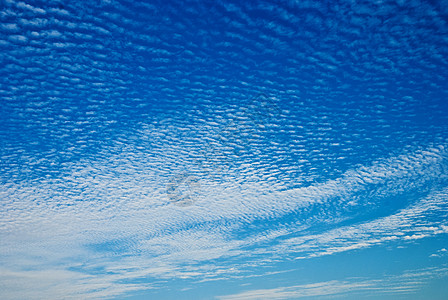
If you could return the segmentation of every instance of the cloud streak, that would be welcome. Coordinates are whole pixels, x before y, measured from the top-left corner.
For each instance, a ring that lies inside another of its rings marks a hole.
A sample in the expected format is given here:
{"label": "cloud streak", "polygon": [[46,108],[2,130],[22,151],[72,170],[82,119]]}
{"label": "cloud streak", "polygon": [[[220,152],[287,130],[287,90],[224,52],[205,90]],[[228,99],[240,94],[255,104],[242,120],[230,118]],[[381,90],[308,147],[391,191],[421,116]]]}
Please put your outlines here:
{"label": "cloud streak", "polygon": [[[61,293],[72,293],[65,282],[74,280],[85,288],[83,295],[116,295],[129,290],[148,289],[147,285],[131,284],[132,280],[151,276],[156,284],[175,278],[207,281],[232,277],[240,273],[246,273],[250,264],[269,265],[272,255],[292,259],[310,258],[370,247],[399,240],[407,241],[448,233],[448,225],[441,216],[446,216],[446,189],[437,189],[408,207],[399,208],[397,212],[389,216],[366,220],[357,225],[339,226],[339,216],[348,207],[377,207],[385,194],[401,195],[439,179],[444,182],[442,169],[446,167],[446,155],[443,147],[435,147],[382,161],[369,166],[349,171],[339,179],[314,186],[282,192],[265,193],[262,187],[248,183],[237,189],[228,186],[224,191],[221,186],[205,185],[209,194],[187,209],[170,204],[156,174],[136,171],[135,166],[146,165],[141,161],[146,155],[137,156],[135,151],[128,152],[134,159],[114,157],[85,166],[72,167],[73,172],[61,181],[44,181],[39,185],[3,186],[3,199],[15,199],[4,204],[2,223],[2,235],[5,243],[0,247],[6,272],[22,278],[33,277],[32,282],[42,280],[42,286],[59,280]],[[290,213],[306,216],[308,206],[323,211],[330,207],[335,209],[324,219],[318,217],[306,222],[296,221],[286,226],[281,217]],[[271,228],[247,237],[239,236],[246,224],[271,218]],[[355,195],[378,185],[389,189],[375,189],[368,200],[350,204]],[[39,271],[26,271],[31,262],[35,270],[66,272],[64,276],[51,277],[36,275]],[[323,222],[331,228],[315,235],[307,230]],[[235,264],[231,262],[234,257],[247,257],[248,265]],[[94,278],[94,269],[103,269],[106,273]],[[86,261],[79,265],[71,265],[69,261]],[[35,256],[45,258],[39,262],[33,260]],[[83,191],[79,196],[70,193],[74,191]],[[131,283],[117,283],[125,279]],[[103,202],[95,199],[108,199]]]}
{"label": "cloud streak", "polygon": [[425,283],[423,282],[432,277],[444,277],[448,276],[448,269],[444,267],[424,270],[416,270],[396,276],[391,276],[386,279],[367,279],[355,278],[343,281],[331,281],[269,289],[265,289],[251,290],[232,295],[222,296],[216,298],[222,300],[257,299],[297,299],[313,297],[327,297],[342,295],[369,295],[373,290],[378,294],[388,294],[405,295],[413,292]]}

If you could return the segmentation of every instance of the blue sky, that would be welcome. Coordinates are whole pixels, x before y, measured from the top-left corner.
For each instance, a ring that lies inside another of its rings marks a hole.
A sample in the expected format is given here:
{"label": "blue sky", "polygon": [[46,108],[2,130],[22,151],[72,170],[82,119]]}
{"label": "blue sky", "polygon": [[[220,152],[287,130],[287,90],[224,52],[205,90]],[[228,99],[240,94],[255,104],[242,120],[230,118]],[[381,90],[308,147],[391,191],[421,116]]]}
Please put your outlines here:
{"label": "blue sky", "polygon": [[0,1],[0,295],[2,299],[430,299],[446,299],[448,272],[448,1],[111,1]]}

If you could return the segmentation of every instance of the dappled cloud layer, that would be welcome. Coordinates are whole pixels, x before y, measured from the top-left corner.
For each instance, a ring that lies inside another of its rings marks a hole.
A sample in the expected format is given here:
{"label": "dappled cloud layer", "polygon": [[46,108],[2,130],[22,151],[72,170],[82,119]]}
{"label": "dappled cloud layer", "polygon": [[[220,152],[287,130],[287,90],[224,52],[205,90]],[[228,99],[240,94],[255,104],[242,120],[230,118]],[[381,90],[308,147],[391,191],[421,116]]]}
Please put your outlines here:
{"label": "dappled cloud layer", "polygon": [[[200,282],[257,276],[253,266],[271,266],[276,262],[308,260],[339,253],[384,245],[396,245],[448,233],[448,97],[447,31],[448,7],[442,3],[423,2],[283,1],[180,1],[4,1],[0,5],[0,182],[0,292],[7,298],[87,298],[112,297],[147,289],[164,289],[170,280],[182,279]],[[285,299],[379,289],[380,284],[398,293],[408,293],[435,274],[447,275],[447,266],[436,269],[423,269],[389,278],[322,282],[226,295],[220,299]]]}

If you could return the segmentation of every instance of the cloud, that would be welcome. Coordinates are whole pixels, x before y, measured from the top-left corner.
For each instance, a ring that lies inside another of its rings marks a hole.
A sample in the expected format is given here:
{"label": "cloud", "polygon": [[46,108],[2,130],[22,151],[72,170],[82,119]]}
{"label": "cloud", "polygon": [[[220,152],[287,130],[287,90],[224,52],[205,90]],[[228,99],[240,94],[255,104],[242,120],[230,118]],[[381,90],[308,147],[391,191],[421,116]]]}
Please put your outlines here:
{"label": "cloud", "polygon": [[[0,14],[0,60],[1,134],[0,197],[0,253],[2,290],[11,298],[43,298],[50,289],[55,297],[107,297],[131,290],[162,287],[169,280],[180,278],[199,282],[255,275],[252,268],[290,259],[318,257],[390,243],[408,243],[447,232],[446,213],[447,148],[446,141],[445,76],[431,71],[447,64],[442,45],[445,22],[439,8],[413,2],[406,10],[398,5],[351,3],[330,6],[314,1],[288,1],[285,5],[214,2],[209,11],[167,2],[160,6],[142,3],[55,1],[36,3],[7,0]],[[178,174],[190,174],[199,184],[191,206],[175,206],[166,188]],[[272,98],[280,113],[263,122],[249,107]],[[146,277],[151,284],[135,283]],[[287,288],[277,293],[291,293]]]}
{"label": "cloud", "polygon": [[408,294],[413,292],[423,285],[431,278],[440,277],[444,278],[448,276],[448,270],[445,266],[438,268],[415,270],[394,276],[387,276],[386,278],[374,279],[369,279],[355,278],[342,281],[337,280],[292,286],[267,289],[250,290],[236,294],[215,297],[220,300],[257,299],[298,299],[310,297],[319,297],[355,294],[356,295],[370,295],[374,290],[376,294],[397,294],[397,296],[401,294]]}
{"label": "cloud", "polygon": [[127,279],[122,277],[113,275],[107,276],[94,276],[59,268],[53,268],[51,269],[20,271],[12,271],[8,269],[0,269],[0,287],[2,290],[2,296],[6,299],[42,299],[50,296],[55,298],[74,299],[84,298],[88,299],[109,298],[129,292],[138,290],[154,288],[148,284],[116,284],[121,279]]}
{"label": "cloud", "polygon": [[430,255],[430,257],[443,257],[447,255],[448,255],[448,250],[445,248],[443,248],[437,251],[437,252]]}
{"label": "cloud", "polygon": [[[0,247],[5,272],[19,276],[18,283],[30,276],[34,278],[29,284],[40,281],[45,286],[59,282],[61,293],[73,293],[67,285],[68,280],[84,286],[82,297],[107,294],[149,287],[133,283],[133,279],[148,277],[157,285],[174,278],[204,281],[250,276],[251,265],[271,265],[277,256],[286,259],[315,257],[360,249],[399,240],[405,241],[445,233],[448,226],[439,222],[434,216],[444,211],[447,190],[436,191],[391,215],[348,226],[338,226],[337,212],[351,206],[352,195],[374,185],[391,182],[387,189],[370,195],[379,199],[389,191],[395,194],[406,193],[406,188],[418,188],[435,176],[440,176],[439,167],[445,163],[443,148],[434,148],[386,160],[370,166],[349,171],[339,179],[314,186],[275,193],[265,193],[263,185],[258,185],[255,180],[237,188],[231,185],[225,187],[207,182],[207,177],[202,178],[203,195],[191,206],[186,208],[173,205],[166,194],[163,183],[166,176],[161,166],[175,159],[170,153],[178,153],[176,148],[159,151],[160,161],[148,157],[146,151],[132,148],[126,152],[94,161],[72,164],[64,177],[34,182],[6,185],[1,188],[7,212],[1,224],[3,241]],[[315,218],[307,223],[283,224],[282,215],[290,213],[307,214],[304,208],[313,206],[318,209],[329,205],[336,210],[325,219]],[[271,219],[270,228],[259,227],[254,234],[244,236],[245,227],[258,220]],[[308,232],[308,228],[325,221],[335,227],[317,234]],[[51,274],[52,270],[58,270],[73,278],[40,276],[26,269],[30,268]],[[231,263],[234,257],[246,257],[247,265]],[[373,197],[368,202],[354,205],[378,205]],[[101,288],[95,289],[97,279],[101,281]],[[285,290],[279,294],[289,295],[291,291]],[[358,287],[347,284],[342,289]],[[71,262],[86,262],[77,266]],[[93,270],[104,270],[98,274]]]}
{"label": "cloud", "polygon": [[329,255],[342,252],[370,247],[377,245],[399,240],[404,241],[409,241],[416,240],[431,236],[448,233],[446,224],[438,222],[440,213],[446,210],[446,203],[445,199],[448,194],[448,190],[445,189],[437,193],[431,194],[427,197],[416,204],[412,206],[402,209],[395,214],[359,224],[347,226],[343,226],[318,234],[312,235],[308,235],[286,239],[277,246],[279,252],[297,253],[299,259]]}

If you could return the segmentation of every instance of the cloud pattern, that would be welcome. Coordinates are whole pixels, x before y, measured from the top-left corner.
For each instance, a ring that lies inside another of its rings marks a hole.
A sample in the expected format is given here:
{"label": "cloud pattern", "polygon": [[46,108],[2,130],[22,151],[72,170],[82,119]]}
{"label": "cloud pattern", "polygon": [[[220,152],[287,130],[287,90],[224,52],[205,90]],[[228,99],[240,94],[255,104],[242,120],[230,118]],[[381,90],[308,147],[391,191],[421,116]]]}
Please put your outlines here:
{"label": "cloud pattern", "polygon": [[[448,234],[448,183],[447,24],[448,7],[445,3],[372,1],[261,1],[256,3],[235,1],[138,2],[128,1],[6,1],[1,2],[0,23],[0,132],[1,142],[0,189],[0,292],[6,299],[79,298],[112,298],[144,291],[163,291],[179,280],[193,284],[281,274],[270,269],[278,262],[297,262],[375,247],[407,244]],[[419,268],[413,276],[397,275],[393,279],[348,279],[241,292],[226,296],[223,291],[219,299],[284,299],[376,290],[384,283],[388,291],[405,294],[412,292],[433,275]],[[431,270],[446,277],[446,265]],[[433,258],[444,256],[441,250],[433,254]]]}

